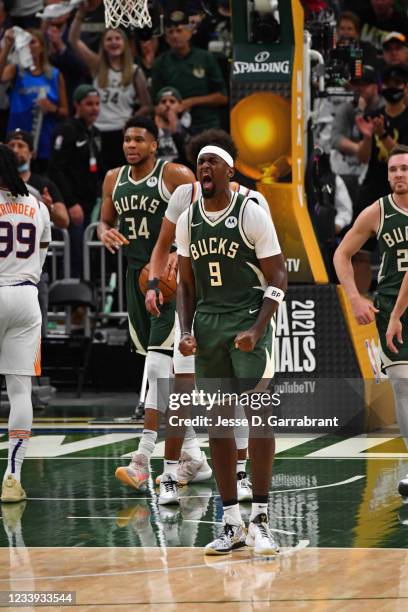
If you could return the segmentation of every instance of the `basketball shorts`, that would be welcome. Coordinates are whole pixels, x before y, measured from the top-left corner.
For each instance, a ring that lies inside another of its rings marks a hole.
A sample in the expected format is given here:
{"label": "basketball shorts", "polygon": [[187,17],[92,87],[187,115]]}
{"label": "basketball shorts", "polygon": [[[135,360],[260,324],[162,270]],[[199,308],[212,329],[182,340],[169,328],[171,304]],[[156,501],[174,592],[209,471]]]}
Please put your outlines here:
{"label": "basketball shorts", "polygon": [[256,314],[251,315],[247,310],[228,314],[196,313],[194,323],[194,333],[197,343],[197,352],[195,358],[196,379],[198,388],[219,386],[221,390],[225,389],[229,391],[240,393],[257,388],[264,381],[266,386],[274,375],[274,334],[275,324],[274,319],[268,326],[252,352],[243,352],[235,348],[234,341],[237,334],[250,328],[256,320]]}
{"label": "basketball shorts", "polygon": [[41,313],[38,298],[38,289],[33,285],[25,285],[21,286],[0,286],[0,373],[33,376],[39,376],[41,372]]}
{"label": "basketball shorts", "polygon": [[175,322],[175,326],[174,347],[173,358],[174,374],[194,374],[195,370],[194,355],[186,357],[182,355],[178,348],[180,343],[181,335],[180,325],[178,316],[176,311]]}
{"label": "basketball shorts", "polygon": [[388,367],[393,365],[408,364],[408,312],[407,310],[401,318],[403,343],[401,346],[397,341],[398,355],[388,350],[386,343],[386,332],[388,325],[390,316],[396,301],[396,297],[380,295],[377,294],[374,301],[374,305],[380,311],[376,315],[376,323],[380,341],[380,351],[382,362],[382,366],[384,370]]}
{"label": "basketball shorts", "polygon": [[138,281],[140,270],[136,270],[128,268],[126,279],[126,289],[129,326],[130,335],[137,353],[144,355],[150,350],[171,355],[173,351],[174,335],[175,313],[176,304],[174,300],[167,303],[160,307],[160,317],[155,317],[149,314],[145,307],[145,297],[140,290]]}

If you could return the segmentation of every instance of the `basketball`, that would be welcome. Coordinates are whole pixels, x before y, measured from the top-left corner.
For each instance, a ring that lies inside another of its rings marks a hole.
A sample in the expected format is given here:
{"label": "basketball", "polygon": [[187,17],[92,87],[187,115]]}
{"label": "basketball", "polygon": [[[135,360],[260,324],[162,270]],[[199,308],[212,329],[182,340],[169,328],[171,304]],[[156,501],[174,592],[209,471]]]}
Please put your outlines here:
{"label": "basketball", "polygon": [[[164,303],[166,303],[176,298],[177,283],[176,278],[167,279],[167,272],[160,277],[159,288],[163,295]],[[139,278],[139,287],[142,293],[146,296],[147,289],[147,285],[149,274],[149,264],[146,264],[140,273]]]}

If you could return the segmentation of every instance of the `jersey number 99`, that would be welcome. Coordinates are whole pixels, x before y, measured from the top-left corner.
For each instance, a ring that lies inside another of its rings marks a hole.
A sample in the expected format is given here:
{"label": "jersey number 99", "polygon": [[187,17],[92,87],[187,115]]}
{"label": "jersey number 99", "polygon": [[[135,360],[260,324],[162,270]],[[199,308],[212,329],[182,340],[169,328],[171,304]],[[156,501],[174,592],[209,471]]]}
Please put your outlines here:
{"label": "jersey number 99", "polygon": [[[17,246],[15,254],[17,258],[26,259],[30,257],[35,252],[36,234],[36,227],[31,223],[20,222],[16,227],[16,238]],[[14,242],[14,238],[13,225],[9,222],[3,220],[0,224],[0,257],[3,258],[7,257],[13,250]],[[19,248],[19,244],[28,248],[23,249]],[[2,248],[4,244],[6,246]]]}

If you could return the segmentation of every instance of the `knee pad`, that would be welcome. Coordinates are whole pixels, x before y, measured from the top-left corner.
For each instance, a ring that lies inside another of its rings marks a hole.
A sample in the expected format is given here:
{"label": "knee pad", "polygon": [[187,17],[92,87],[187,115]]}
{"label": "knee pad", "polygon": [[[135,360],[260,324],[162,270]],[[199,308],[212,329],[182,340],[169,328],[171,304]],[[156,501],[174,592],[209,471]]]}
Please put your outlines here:
{"label": "knee pad", "polygon": [[148,386],[145,403],[145,408],[156,409],[163,413],[166,411],[170,392],[171,379],[173,378],[172,367],[172,357],[164,354],[153,351],[148,351],[145,365],[147,374]]}
{"label": "knee pad", "polygon": [[[237,450],[247,449],[248,445],[249,430],[248,426],[242,425],[236,425],[234,428],[234,432]],[[241,421],[246,418],[244,407],[238,402],[235,408],[235,419],[241,419]]]}
{"label": "knee pad", "polygon": [[22,375],[6,374],[6,385],[10,404],[9,427],[9,431],[19,430],[26,431],[30,431],[32,426],[33,414],[31,395],[32,385],[31,380],[31,376]]}

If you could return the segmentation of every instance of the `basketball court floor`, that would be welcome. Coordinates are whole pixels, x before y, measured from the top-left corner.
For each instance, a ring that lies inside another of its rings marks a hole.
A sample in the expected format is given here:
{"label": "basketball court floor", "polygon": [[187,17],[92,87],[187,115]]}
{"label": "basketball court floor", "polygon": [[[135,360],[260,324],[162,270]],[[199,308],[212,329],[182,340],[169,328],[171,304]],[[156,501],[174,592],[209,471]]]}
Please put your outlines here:
{"label": "basketball court floor", "polygon": [[[76,591],[72,610],[148,610],[156,608],[167,611],[255,610],[272,608],[276,610],[364,610],[399,611],[408,610],[408,505],[404,505],[396,491],[398,480],[408,472],[408,455],[397,432],[391,429],[379,434],[343,439],[325,436],[279,437],[270,498],[270,522],[281,548],[280,556],[269,559],[253,557],[250,549],[242,549],[227,557],[204,557],[202,548],[220,527],[221,507],[214,481],[182,488],[180,507],[158,507],[155,502],[153,484],[142,494],[124,487],[112,477],[116,466],[127,463],[141,429],[127,426],[97,426],[78,419],[72,421],[54,419],[36,423],[23,473],[28,500],[18,505],[2,505],[0,532],[0,591]],[[4,469],[7,453],[6,423],[1,423],[0,456]],[[162,470],[163,443],[158,443],[152,464],[155,475]],[[250,504],[241,504],[243,517],[249,517]],[[201,447],[208,452],[208,442],[203,438]],[[66,609],[59,605],[52,609]]]}

